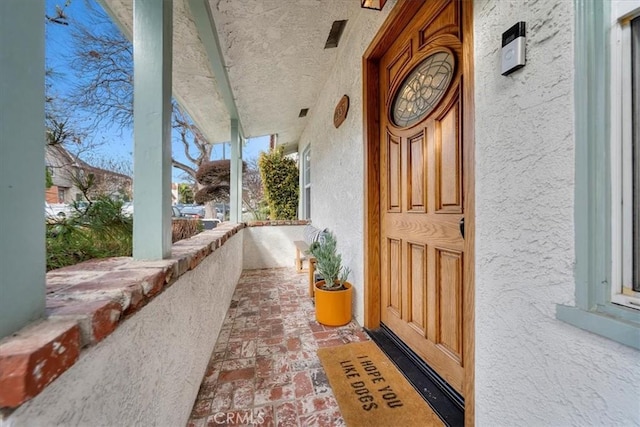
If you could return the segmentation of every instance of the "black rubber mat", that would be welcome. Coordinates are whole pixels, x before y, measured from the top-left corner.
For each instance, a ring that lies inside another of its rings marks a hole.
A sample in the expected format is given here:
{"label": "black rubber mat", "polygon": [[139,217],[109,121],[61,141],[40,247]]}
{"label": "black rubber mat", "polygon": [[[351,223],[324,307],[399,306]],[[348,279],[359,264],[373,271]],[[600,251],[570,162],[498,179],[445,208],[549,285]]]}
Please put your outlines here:
{"label": "black rubber mat", "polygon": [[366,330],[373,340],[387,355],[396,365],[414,387],[424,398],[447,426],[455,427],[464,426],[464,399],[432,369],[387,328],[383,325],[377,330]]}

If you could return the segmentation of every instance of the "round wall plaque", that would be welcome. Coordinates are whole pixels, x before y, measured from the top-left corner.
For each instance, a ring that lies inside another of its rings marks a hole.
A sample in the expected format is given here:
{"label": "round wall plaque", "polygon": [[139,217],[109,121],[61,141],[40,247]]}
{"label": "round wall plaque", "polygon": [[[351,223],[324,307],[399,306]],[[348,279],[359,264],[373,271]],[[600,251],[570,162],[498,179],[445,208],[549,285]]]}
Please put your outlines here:
{"label": "round wall plaque", "polygon": [[334,113],[334,117],[333,119],[335,128],[338,128],[344,121],[346,119],[349,107],[349,97],[345,94],[340,100],[336,106]]}

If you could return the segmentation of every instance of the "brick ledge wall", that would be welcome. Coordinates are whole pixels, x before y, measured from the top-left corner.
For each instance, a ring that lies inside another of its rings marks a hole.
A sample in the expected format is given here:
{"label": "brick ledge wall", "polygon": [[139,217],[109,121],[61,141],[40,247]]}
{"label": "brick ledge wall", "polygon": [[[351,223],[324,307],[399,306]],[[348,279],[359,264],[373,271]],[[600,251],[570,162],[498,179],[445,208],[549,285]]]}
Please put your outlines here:
{"label": "brick ledge wall", "polygon": [[98,343],[110,334],[125,320],[143,307],[186,272],[195,268],[211,253],[222,246],[232,236],[244,228],[245,224],[223,224],[216,228],[173,244],[171,259],[156,261],[136,261],[128,257],[98,259],[52,271],[47,274],[46,318],[25,327],[11,336],[0,340],[0,408],[5,413],[18,407],[38,394],[49,384],[76,363],[82,350]]}
{"label": "brick ledge wall", "polygon": [[262,221],[254,221],[246,223],[247,228],[248,227],[273,226],[297,225],[304,225],[311,224],[311,220],[264,220]]}

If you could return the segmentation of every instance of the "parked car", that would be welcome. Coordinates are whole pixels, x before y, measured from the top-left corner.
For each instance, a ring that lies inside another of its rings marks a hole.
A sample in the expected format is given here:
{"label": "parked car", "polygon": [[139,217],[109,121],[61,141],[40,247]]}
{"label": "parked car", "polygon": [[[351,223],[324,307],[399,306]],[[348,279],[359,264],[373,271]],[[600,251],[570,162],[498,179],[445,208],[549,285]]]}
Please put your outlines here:
{"label": "parked car", "polygon": [[[134,207],[132,202],[127,202],[123,204],[122,208],[122,212],[123,214],[128,216],[132,216],[133,214]],[[178,218],[183,216],[180,210],[175,206],[171,206],[171,214],[172,218]]]}
{"label": "parked car", "polygon": [[72,209],[76,211],[84,211],[88,208],[89,204],[87,201],[74,201],[68,205],[70,209]]}
{"label": "parked car", "polygon": [[218,203],[216,205],[216,218],[220,220],[221,222],[225,220],[225,214],[228,215],[230,211],[230,207],[228,204]]}
{"label": "parked car", "polygon": [[201,221],[205,230],[209,230],[217,227],[221,222],[220,220],[216,218],[211,218],[213,219],[202,219]]}
{"label": "parked car", "polygon": [[132,216],[133,214],[133,203],[131,202],[125,202],[122,206],[121,210],[124,215]]}
{"label": "parked car", "polygon": [[70,216],[73,212],[69,206],[65,204],[51,204],[45,201],[45,217],[48,219],[63,219]]}
{"label": "parked car", "polygon": [[205,217],[205,210],[204,206],[200,205],[186,205],[182,208],[181,212],[183,217],[200,219]]}

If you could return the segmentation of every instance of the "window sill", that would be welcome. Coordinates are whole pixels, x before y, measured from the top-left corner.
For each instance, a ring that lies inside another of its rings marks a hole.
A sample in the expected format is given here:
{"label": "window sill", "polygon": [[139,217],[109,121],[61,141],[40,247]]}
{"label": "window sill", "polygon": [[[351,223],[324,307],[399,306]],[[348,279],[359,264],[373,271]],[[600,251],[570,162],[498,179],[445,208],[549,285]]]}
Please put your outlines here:
{"label": "window sill", "polygon": [[127,257],[97,259],[48,272],[46,279],[46,317],[25,327],[11,336],[0,340],[0,411],[11,411],[37,395],[49,384],[75,364],[79,359],[81,351],[96,344],[114,332],[120,325],[175,282],[188,271],[194,269],[209,255],[242,229],[246,225],[225,223],[217,228],[174,243],[171,258],[157,261],[137,261]]}
{"label": "window sill", "polygon": [[598,311],[587,311],[577,307],[558,304],[556,307],[556,318],[579,328],[631,347],[640,350],[640,324],[611,314]]}

